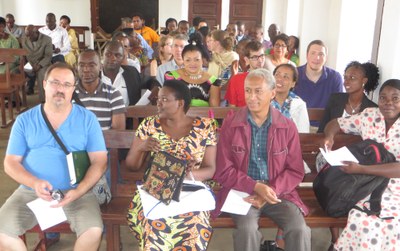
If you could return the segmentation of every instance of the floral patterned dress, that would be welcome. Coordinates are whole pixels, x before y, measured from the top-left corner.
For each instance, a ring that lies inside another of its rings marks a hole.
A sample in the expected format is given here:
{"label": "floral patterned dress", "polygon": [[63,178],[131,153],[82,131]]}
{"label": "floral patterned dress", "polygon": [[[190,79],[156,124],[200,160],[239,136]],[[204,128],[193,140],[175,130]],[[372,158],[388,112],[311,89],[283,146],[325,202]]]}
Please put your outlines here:
{"label": "floral patterned dress", "polygon": [[[347,224],[335,246],[336,250],[370,250],[389,251],[400,250],[400,178],[391,178],[387,187],[382,196],[381,206],[382,210],[380,216],[381,218],[374,216],[368,216],[363,212],[353,209],[349,213]],[[395,155],[397,161],[400,161],[400,119],[397,119],[390,129],[385,134],[385,123],[384,118],[378,108],[366,108],[362,113],[345,118],[338,118],[339,125],[343,132],[360,135],[364,139],[371,139],[384,144],[388,151]],[[370,198],[369,196],[359,202],[358,206],[366,205],[363,203]],[[392,219],[382,219],[387,217],[395,217]]]}
{"label": "floral patterned dress", "polygon": [[[171,217],[154,220],[147,219],[144,215],[140,197],[138,192],[136,192],[129,206],[127,218],[129,227],[139,241],[140,247],[144,250],[206,250],[212,233],[212,229],[209,222],[209,212],[192,212]],[[136,136],[145,141],[149,136],[159,140],[162,151],[166,151],[176,157],[195,162],[194,168],[199,169],[207,146],[215,146],[217,142],[216,133],[216,124],[215,120],[207,118],[195,118],[193,122],[193,126],[188,135],[177,140],[173,139],[163,131],[158,116],[154,116],[146,118],[137,129]]]}

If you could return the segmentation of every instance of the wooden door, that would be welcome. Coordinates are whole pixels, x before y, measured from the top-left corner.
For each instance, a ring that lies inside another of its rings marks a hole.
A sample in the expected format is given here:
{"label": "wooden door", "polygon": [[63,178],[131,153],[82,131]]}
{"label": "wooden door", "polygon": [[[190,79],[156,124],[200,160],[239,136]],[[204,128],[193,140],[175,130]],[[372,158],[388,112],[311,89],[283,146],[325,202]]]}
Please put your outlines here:
{"label": "wooden door", "polygon": [[229,23],[236,23],[237,21],[241,21],[245,23],[247,31],[251,27],[257,24],[262,24],[262,18],[263,0],[230,0],[230,8]]}
{"label": "wooden door", "polygon": [[159,4],[158,3],[159,0],[90,0],[91,6],[91,12],[92,32],[96,32],[98,26],[108,33],[112,33],[121,23],[121,17],[132,17],[133,14],[137,12],[142,14],[145,20],[145,25],[157,30],[158,22],[158,15],[159,17],[158,8]]}
{"label": "wooden door", "polygon": [[189,0],[189,9],[188,16],[190,25],[192,25],[192,19],[197,16],[199,16],[206,19],[207,23],[211,30],[218,28],[221,28],[221,1],[223,0]]}

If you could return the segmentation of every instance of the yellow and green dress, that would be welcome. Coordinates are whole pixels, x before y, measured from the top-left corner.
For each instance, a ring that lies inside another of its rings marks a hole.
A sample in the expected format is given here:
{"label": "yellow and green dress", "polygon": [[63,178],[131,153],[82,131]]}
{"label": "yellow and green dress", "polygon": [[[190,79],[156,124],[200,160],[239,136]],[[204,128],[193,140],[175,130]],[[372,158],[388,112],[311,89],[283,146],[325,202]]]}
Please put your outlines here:
{"label": "yellow and green dress", "polygon": [[[209,221],[210,213],[206,211],[193,212],[155,220],[151,220],[145,217],[139,193],[136,192],[129,206],[127,218],[129,227],[139,241],[140,247],[144,250],[206,250],[212,233],[212,228]],[[159,140],[162,152],[163,150],[179,158],[194,161],[194,169],[199,169],[207,146],[215,146],[217,142],[216,131],[216,124],[214,119],[196,117],[193,122],[192,127],[188,135],[183,137],[178,140],[174,140],[162,130],[159,117],[157,115],[146,118],[140,125],[136,132],[136,136],[143,140],[152,137]]]}

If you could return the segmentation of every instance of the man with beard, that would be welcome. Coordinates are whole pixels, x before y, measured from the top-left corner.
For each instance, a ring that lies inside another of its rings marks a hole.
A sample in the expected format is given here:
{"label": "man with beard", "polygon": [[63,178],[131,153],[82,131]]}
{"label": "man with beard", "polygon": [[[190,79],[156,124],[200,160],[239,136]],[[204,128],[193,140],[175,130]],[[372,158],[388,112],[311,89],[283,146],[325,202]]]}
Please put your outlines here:
{"label": "man with beard", "polygon": [[[72,230],[76,233],[77,239],[74,246],[74,250],[98,250],[103,230],[103,225],[100,208],[96,198],[91,189],[101,177],[106,169],[107,153],[102,131],[95,115],[83,107],[71,103],[76,81],[73,68],[65,63],[57,63],[48,67],[43,84],[45,91],[46,102],[31,109],[18,116],[12,128],[4,162],[4,168],[6,173],[17,182],[21,184],[3,205],[0,209],[0,250],[26,250],[26,246],[19,236],[38,224],[36,217],[26,204],[39,198],[45,201],[52,202],[52,207],[62,208],[64,212]],[[85,176],[77,185],[71,185],[66,154],[50,131],[49,127],[52,127],[68,151],[86,151],[90,160],[90,165]],[[54,198],[52,191],[58,191],[58,196]]]}

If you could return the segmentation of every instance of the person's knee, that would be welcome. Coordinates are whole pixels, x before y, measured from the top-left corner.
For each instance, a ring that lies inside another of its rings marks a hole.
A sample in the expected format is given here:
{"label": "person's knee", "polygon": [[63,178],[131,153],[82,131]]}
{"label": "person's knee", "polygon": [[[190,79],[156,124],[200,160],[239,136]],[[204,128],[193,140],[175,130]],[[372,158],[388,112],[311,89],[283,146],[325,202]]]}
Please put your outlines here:
{"label": "person's knee", "polygon": [[287,227],[286,231],[283,232],[289,233],[289,232],[296,235],[301,236],[310,236],[311,234],[311,229],[304,223],[300,224],[292,224]]}
{"label": "person's knee", "polygon": [[3,251],[8,251],[6,250],[15,251],[23,251],[27,250],[25,245],[21,239],[10,236],[6,234],[0,233],[0,250]]}
{"label": "person's knee", "polygon": [[94,240],[96,239],[100,239],[102,234],[102,230],[104,229],[97,227],[93,227],[89,228],[77,237],[85,236],[85,238],[90,238]]}
{"label": "person's knee", "polygon": [[236,231],[241,233],[244,234],[252,234],[256,232],[258,232],[259,227],[257,222],[253,223],[249,222],[245,222],[247,223],[239,224],[236,227]]}

